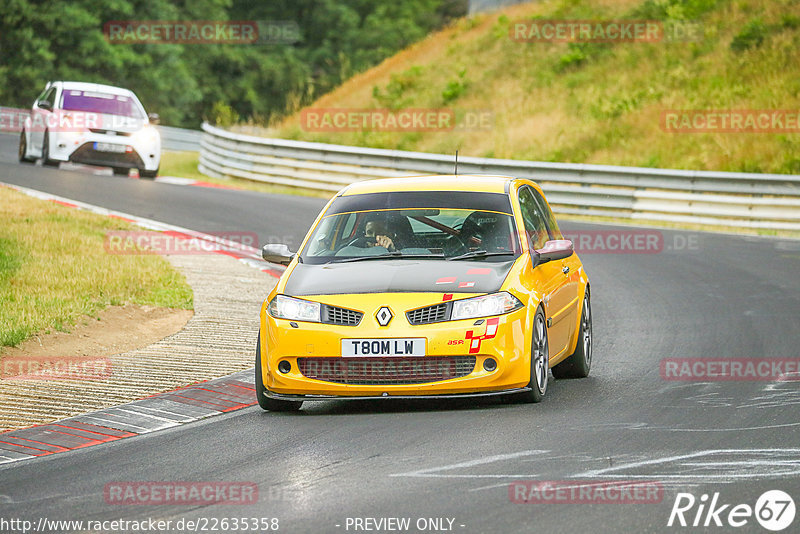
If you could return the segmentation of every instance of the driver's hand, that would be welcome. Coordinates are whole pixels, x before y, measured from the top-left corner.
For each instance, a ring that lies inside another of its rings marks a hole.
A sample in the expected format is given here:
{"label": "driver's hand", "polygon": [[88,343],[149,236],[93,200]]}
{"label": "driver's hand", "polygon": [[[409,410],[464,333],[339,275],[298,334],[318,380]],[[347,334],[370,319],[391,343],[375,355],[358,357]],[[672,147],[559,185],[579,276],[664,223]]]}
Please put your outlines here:
{"label": "driver's hand", "polygon": [[392,239],[387,236],[383,235],[377,235],[376,238],[376,243],[377,245],[385,248],[391,252],[395,250],[395,248]]}

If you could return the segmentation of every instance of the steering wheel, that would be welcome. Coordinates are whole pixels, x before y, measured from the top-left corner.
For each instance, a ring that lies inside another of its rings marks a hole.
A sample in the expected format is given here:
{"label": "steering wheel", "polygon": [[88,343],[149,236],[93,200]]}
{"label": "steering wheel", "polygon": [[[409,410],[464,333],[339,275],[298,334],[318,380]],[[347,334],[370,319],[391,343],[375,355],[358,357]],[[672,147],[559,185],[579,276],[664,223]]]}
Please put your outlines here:
{"label": "steering wheel", "polygon": [[360,248],[366,248],[369,244],[376,245],[376,239],[374,236],[370,237],[364,236],[360,236],[353,239],[346,244],[344,248],[352,246]]}
{"label": "steering wheel", "polygon": [[454,256],[462,254],[469,250],[466,244],[462,241],[460,237],[456,235],[449,235],[445,240],[442,245],[442,250],[445,256]]}

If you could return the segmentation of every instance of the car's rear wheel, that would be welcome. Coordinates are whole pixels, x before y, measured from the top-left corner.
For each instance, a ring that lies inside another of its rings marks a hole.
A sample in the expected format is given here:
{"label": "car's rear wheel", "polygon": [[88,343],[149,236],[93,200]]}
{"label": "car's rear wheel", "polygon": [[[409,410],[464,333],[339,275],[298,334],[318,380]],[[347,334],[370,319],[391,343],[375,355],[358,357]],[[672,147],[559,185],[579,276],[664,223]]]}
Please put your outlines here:
{"label": "car's rear wheel", "polygon": [[122,176],[128,176],[130,171],[129,168],[125,167],[114,167],[112,168],[114,176],[115,175]]}
{"label": "car's rear wheel", "polygon": [[587,287],[585,296],[583,302],[581,320],[578,335],[578,342],[574,353],[564,361],[553,367],[553,374],[555,378],[583,378],[588,376],[590,372],[592,356],[592,319],[589,289]]}
{"label": "car's rear wheel", "polygon": [[303,403],[302,401],[283,401],[269,398],[265,396],[266,389],[263,384],[260,351],[260,334],[259,334],[256,347],[255,362],[255,383],[257,399],[260,407],[264,410],[279,412],[285,412],[296,411],[300,409]]}
{"label": "car's rear wheel", "polygon": [[50,159],[49,154],[49,148],[50,144],[49,139],[49,132],[45,131],[43,140],[42,155],[42,164],[45,166],[54,167],[58,167],[59,163],[58,161]]}
{"label": "car's rear wheel", "polygon": [[20,163],[34,163],[36,159],[27,157],[27,143],[25,133],[24,131],[21,131],[18,152],[18,159]]}
{"label": "car's rear wheel", "polygon": [[533,403],[537,403],[542,401],[546,393],[549,379],[549,346],[544,313],[540,307],[536,313],[533,323],[531,350],[530,381],[528,385],[530,391],[522,394],[520,398],[523,402]]}

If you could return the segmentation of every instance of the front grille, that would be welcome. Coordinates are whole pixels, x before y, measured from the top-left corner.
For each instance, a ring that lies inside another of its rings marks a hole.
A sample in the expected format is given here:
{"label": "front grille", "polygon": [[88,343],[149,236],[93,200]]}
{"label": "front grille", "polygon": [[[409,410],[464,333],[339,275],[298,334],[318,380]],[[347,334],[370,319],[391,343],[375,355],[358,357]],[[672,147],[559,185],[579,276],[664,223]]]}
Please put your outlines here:
{"label": "front grille", "polygon": [[95,151],[93,147],[93,143],[89,142],[84,144],[73,152],[69,158],[70,162],[87,164],[88,165],[113,166],[135,168],[144,168],[143,162],[139,156],[135,151],[123,153],[114,153]]}
{"label": "front grille", "polygon": [[299,370],[305,377],[334,383],[367,385],[416,384],[440,381],[467,376],[474,370],[476,361],[475,356],[450,356],[436,357],[423,357],[327,358],[297,358]]}
{"label": "front grille", "polygon": [[126,137],[131,136],[131,132],[116,131],[112,130],[100,129],[90,128],[91,132],[99,134],[107,134],[120,136],[124,136]]}
{"label": "front grille", "polygon": [[450,303],[448,302],[413,310],[406,312],[406,316],[410,325],[421,325],[439,322],[447,320],[449,316]]}
{"label": "front grille", "polygon": [[349,326],[357,326],[360,322],[364,314],[361,312],[339,307],[324,305],[322,316],[322,323]]}

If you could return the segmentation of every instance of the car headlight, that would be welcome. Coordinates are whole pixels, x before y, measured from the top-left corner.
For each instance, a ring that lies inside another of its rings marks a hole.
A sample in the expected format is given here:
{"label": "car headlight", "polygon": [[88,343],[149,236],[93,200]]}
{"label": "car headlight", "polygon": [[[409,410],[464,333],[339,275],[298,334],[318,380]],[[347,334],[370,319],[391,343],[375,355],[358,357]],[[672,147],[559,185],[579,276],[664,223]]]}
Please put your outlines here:
{"label": "car headlight", "polygon": [[282,295],[276,295],[269,304],[267,311],[272,317],[289,320],[316,322],[320,322],[320,312],[321,308],[320,303],[308,301]]}
{"label": "car headlight", "polygon": [[138,131],[134,132],[132,136],[135,142],[142,142],[155,143],[159,137],[159,133],[157,129],[148,125],[146,125]]}
{"label": "car headlight", "polygon": [[453,301],[453,306],[451,316],[451,320],[467,319],[497,315],[508,313],[523,306],[523,304],[515,297],[509,293],[505,292],[501,292],[467,299]]}

